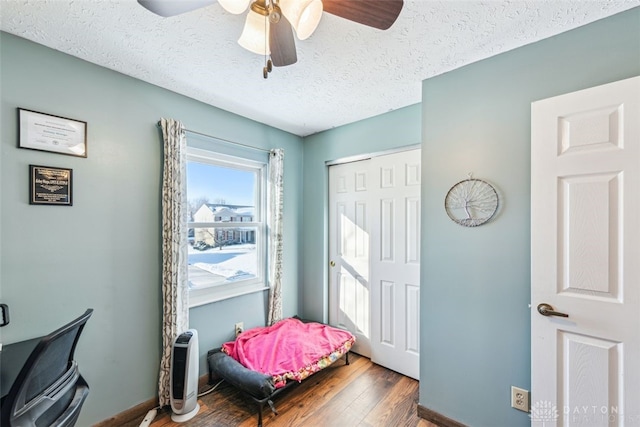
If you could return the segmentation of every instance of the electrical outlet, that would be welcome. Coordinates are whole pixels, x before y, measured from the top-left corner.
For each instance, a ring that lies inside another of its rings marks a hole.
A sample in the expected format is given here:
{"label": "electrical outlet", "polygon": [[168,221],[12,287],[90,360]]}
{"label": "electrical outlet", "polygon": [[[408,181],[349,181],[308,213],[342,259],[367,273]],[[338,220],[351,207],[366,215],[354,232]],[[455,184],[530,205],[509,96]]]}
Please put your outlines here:
{"label": "electrical outlet", "polygon": [[244,331],[244,329],[243,322],[239,322],[235,324],[235,335],[236,337]]}
{"label": "electrical outlet", "polygon": [[529,391],[513,386],[511,388],[511,406],[514,408],[529,413]]}

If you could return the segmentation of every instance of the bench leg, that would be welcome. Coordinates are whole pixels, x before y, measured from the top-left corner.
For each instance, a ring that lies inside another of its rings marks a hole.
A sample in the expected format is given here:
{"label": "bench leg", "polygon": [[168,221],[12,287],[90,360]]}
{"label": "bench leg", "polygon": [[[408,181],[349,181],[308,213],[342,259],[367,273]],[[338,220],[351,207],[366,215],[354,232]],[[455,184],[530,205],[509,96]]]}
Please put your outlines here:
{"label": "bench leg", "polygon": [[[262,427],[262,414],[265,402],[264,401],[257,401],[258,407],[258,427]],[[275,415],[279,415],[271,399],[267,399],[266,403],[269,405],[272,411]]]}
{"label": "bench leg", "polygon": [[262,427],[262,413],[264,405],[264,403],[258,403],[258,427]]}

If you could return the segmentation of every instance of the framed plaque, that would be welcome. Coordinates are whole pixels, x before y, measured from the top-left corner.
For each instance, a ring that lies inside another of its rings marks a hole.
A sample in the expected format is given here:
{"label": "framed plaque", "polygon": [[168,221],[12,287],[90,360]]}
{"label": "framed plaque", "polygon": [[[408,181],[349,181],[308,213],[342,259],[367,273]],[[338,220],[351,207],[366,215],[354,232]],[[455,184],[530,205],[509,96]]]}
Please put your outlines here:
{"label": "framed plaque", "polygon": [[30,171],[29,183],[30,187],[29,196],[29,204],[34,205],[49,205],[72,206],[72,169],[61,168],[33,165],[29,165]]}
{"label": "framed plaque", "polygon": [[37,112],[19,108],[19,136],[18,147],[23,148],[50,152],[87,158],[87,149],[86,140],[87,126],[86,122],[76,120]]}

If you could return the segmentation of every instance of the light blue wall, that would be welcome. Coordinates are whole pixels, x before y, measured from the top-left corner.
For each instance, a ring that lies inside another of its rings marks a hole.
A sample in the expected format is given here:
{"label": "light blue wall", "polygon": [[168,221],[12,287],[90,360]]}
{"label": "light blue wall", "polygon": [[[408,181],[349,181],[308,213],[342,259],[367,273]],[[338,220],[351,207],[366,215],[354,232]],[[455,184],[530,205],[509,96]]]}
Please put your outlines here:
{"label": "light blue wall", "polygon": [[[160,236],[161,139],[156,123],[162,116],[182,120],[189,129],[263,148],[283,147],[285,151],[284,298],[284,315],[298,314],[298,285],[301,274],[302,138],[263,125],[5,33],[0,33],[1,87],[0,177],[1,181],[0,231],[1,235],[0,289],[2,301],[11,307],[11,324],[2,329],[2,341],[7,343],[45,334],[82,313],[88,306],[95,309],[77,349],[78,365],[92,388],[78,424],[86,426],[123,411],[155,396],[161,344]],[[17,148],[17,107],[88,121],[88,159]],[[235,322],[244,321],[246,328],[266,323],[266,297],[264,292],[191,309],[191,326],[200,331],[201,374],[205,374],[204,353],[232,337]],[[28,164],[73,168],[74,207],[28,206]]]}
{"label": "light blue wall", "polygon": [[328,213],[327,209],[328,199],[328,169],[325,162],[361,154],[374,153],[395,148],[419,144],[421,140],[420,127],[420,103],[391,112],[307,137],[304,141],[303,209],[304,221],[303,235],[304,263],[301,294],[302,314],[309,319],[327,321],[328,312],[327,275],[328,257],[327,242]]}
{"label": "light blue wall", "polygon": [[[530,387],[530,163],[530,105],[533,101],[629,77],[640,74],[640,8],[427,80],[423,82],[422,125],[423,133],[422,176],[421,340],[420,405],[472,426],[507,427],[530,425],[527,414],[510,408],[510,386]],[[501,199],[500,213],[492,222],[477,228],[463,228],[452,222],[444,212],[443,201],[449,186],[466,177],[469,172],[496,185]]]}

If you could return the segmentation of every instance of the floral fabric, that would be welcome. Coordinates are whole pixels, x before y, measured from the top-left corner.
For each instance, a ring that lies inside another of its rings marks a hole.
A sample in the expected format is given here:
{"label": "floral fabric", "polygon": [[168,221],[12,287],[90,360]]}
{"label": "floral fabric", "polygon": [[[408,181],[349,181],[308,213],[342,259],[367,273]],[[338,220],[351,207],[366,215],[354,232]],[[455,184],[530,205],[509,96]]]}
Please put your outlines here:
{"label": "floral fabric", "polygon": [[164,158],[162,184],[162,287],[163,303],[162,340],[163,352],[160,365],[158,394],[160,407],[170,404],[170,380],[171,348],[176,337],[188,328],[187,244],[186,191],[186,138],[184,128],[181,122],[171,119],[161,119],[164,147]]}
{"label": "floral fabric", "polygon": [[270,154],[269,169],[269,241],[270,249],[269,254],[270,259],[269,266],[269,296],[268,317],[267,324],[272,325],[281,320],[283,316],[281,288],[282,276],[282,264],[283,242],[282,232],[283,210],[283,181],[284,149],[273,149]]}

